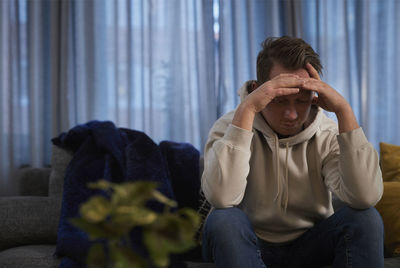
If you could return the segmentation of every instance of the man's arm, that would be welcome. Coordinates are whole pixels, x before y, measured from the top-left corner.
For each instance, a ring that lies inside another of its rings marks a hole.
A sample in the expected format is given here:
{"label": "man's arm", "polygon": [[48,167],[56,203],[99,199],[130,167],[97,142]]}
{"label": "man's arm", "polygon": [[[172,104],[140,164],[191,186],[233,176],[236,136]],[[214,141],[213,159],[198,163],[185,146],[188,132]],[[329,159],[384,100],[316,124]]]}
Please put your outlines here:
{"label": "man's arm", "polygon": [[327,84],[321,81],[320,77],[317,71],[313,68],[311,64],[307,64],[306,67],[310,75],[311,79],[306,79],[302,87],[307,90],[311,90],[317,92],[319,96],[314,96],[313,103],[330,112],[334,112],[338,120],[339,132],[340,133],[348,132],[353,130],[359,128],[359,126],[353,111],[350,105],[343,96],[342,96],[335,90]]}
{"label": "man's arm", "polygon": [[204,157],[204,169],[201,180],[201,186],[205,196],[212,206],[218,208],[222,208],[231,207],[239,204],[243,198],[247,182],[247,178],[249,171],[249,162],[251,155],[251,143],[253,136],[253,132],[237,127],[231,124],[233,114],[229,113],[218,120],[211,129],[205,148]]}
{"label": "man's arm", "polygon": [[304,79],[296,75],[290,74],[281,74],[266,82],[259,86],[254,83],[252,87],[256,88],[252,93],[248,95],[244,101],[239,105],[236,111],[233,119],[232,124],[240,128],[245,129],[251,131],[253,124],[255,115],[266,107],[274,98],[279,96],[295,94],[299,92],[299,87],[304,83]]}
{"label": "man's arm", "polygon": [[335,113],[338,120],[339,134],[331,140],[329,156],[325,160],[323,164],[322,171],[326,183],[331,190],[343,201],[347,203],[352,207],[361,209],[373,206],[378,202],[382,194],[383,188],[381,170],[380,172],[378,155],[371,143],[369,143],[358,123],[351,107],[347,101],[335,90],[327,84],[321,81],[317,71],[309,64],[306,66],[311,78],[304,81],[303,88],[317,92],[319,96],[314,98],[313,102],[328,111]]}
{"label": "man's arm", "polygon": [[356,128],[358,129],[332,136],[329,148],[329,154],[324,160],[322,164],[322,173],[325,183],[332,192],[340,199],[352,207],[359,209],[364,209],[375,205],[381,198],[383,191],[382,175],[379,165],[378,154],[370,142],[369,143],[361,128]]}

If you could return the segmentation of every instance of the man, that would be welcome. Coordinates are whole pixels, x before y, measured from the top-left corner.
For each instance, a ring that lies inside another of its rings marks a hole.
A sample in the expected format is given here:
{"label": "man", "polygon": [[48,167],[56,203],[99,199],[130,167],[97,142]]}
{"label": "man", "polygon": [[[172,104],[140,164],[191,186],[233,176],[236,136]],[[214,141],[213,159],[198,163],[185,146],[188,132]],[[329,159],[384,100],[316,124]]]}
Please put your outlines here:
{"label": "man", "polygon": [[[378,161],[378,155],[363,133],[348,102],[334,89],[320,80],[321,66],[318,54],[302,39],[287,37],[265,39],[257,59],[257,81],[249,81],[240,89],[241,103],[236,109],[220,118],[211,129],[205,149],[205,167],[202,179],[202,188],[207,199],[214,208],[207,218],[203,232],[203,254],[206,260],[215,262],[217,267],[241,268],[252,267],[321,267],[329,264],[335,267],[383,267],[383,225],[379,213],[372,207],[380,200],[383,190],[382,177]],[[332,193],[347,205],[334,213],[332,206]],[[323,110],[336,113],[337,123],[324,115]]]}

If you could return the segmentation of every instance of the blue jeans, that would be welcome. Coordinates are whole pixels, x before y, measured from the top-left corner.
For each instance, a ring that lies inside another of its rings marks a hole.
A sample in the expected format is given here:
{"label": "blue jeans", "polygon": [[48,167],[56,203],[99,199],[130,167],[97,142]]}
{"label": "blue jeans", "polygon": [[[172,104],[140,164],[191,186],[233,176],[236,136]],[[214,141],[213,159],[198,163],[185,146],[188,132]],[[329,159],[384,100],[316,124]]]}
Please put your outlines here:
{"label": "blue jeans", "polygon": [[340,268],[347,267],[384,268],[383,242],[384,236],[382,219],[376,209],[372,208],[361,210],[354,209],[346,206],[337,211],[330,217],[319,222],[312,228],[295,240],[285,244],[274,244],[259,239],[255,234],[248,218],[244,212],[238,208],[217,209],[210,213],[204,226],[202,247],[204,261],[214,262],[218,268],[251,268],[266,267],[270,268],[281,267],[305,267],[309,268],[329,265]]}

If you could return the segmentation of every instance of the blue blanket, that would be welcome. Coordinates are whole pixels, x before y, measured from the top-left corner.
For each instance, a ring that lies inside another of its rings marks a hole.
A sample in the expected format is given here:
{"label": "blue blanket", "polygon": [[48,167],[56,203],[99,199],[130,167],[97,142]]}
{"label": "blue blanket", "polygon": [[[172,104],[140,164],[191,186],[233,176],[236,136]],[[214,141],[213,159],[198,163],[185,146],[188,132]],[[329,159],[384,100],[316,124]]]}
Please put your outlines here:
{"label": "blue blanket", "polygon": [[[179,207],[191,207],[196,210],[198,205],[200,184],[199,175],[199,152],[191,144],[164,141],[157,145],[143,132],[115,127],[112,122],[91,121],[85,124],[76,126],[67,132],[52,140],[55,145],[74,151],[73,157],[67,168],[65,175],[62,207],[58,232],[56,254],[61,257],[68,257],[63,259],[60,267],[82,267],[90,245],[87,235],[83,232],[69,224],[68,219],[78,216],[80,204],[84,202],[91,196],[99,191],[86,188],[87,183],[103,178],[110,181],[116,182],[146,180],[158,182],[158,190],[168,197],[177,201]],[[153,209],[160,210],[159,204],[153,203]],[[140,234],[134,242],[140,244]]]}

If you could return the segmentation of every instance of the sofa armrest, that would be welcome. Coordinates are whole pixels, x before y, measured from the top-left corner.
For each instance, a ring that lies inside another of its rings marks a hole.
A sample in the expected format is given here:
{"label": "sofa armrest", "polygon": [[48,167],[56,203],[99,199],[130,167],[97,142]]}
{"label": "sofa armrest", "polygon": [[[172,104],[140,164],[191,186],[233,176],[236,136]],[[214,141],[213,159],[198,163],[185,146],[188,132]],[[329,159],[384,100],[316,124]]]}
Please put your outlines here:
{"label": "sofa armrest", "polygon": [[0,197],[0,250],[21,245],[32,244],[52,244],[56,243],[57,233],[61,207],[61,198],[39,197],[31,197],[18,196],[14,197]]}
{"label": "sofa armrest", "polygon": [[17,176],[19,195],[26,196],[47,196],[49,191],[49,180],[51,168],[38,168],[26,167],[18,170]]}

